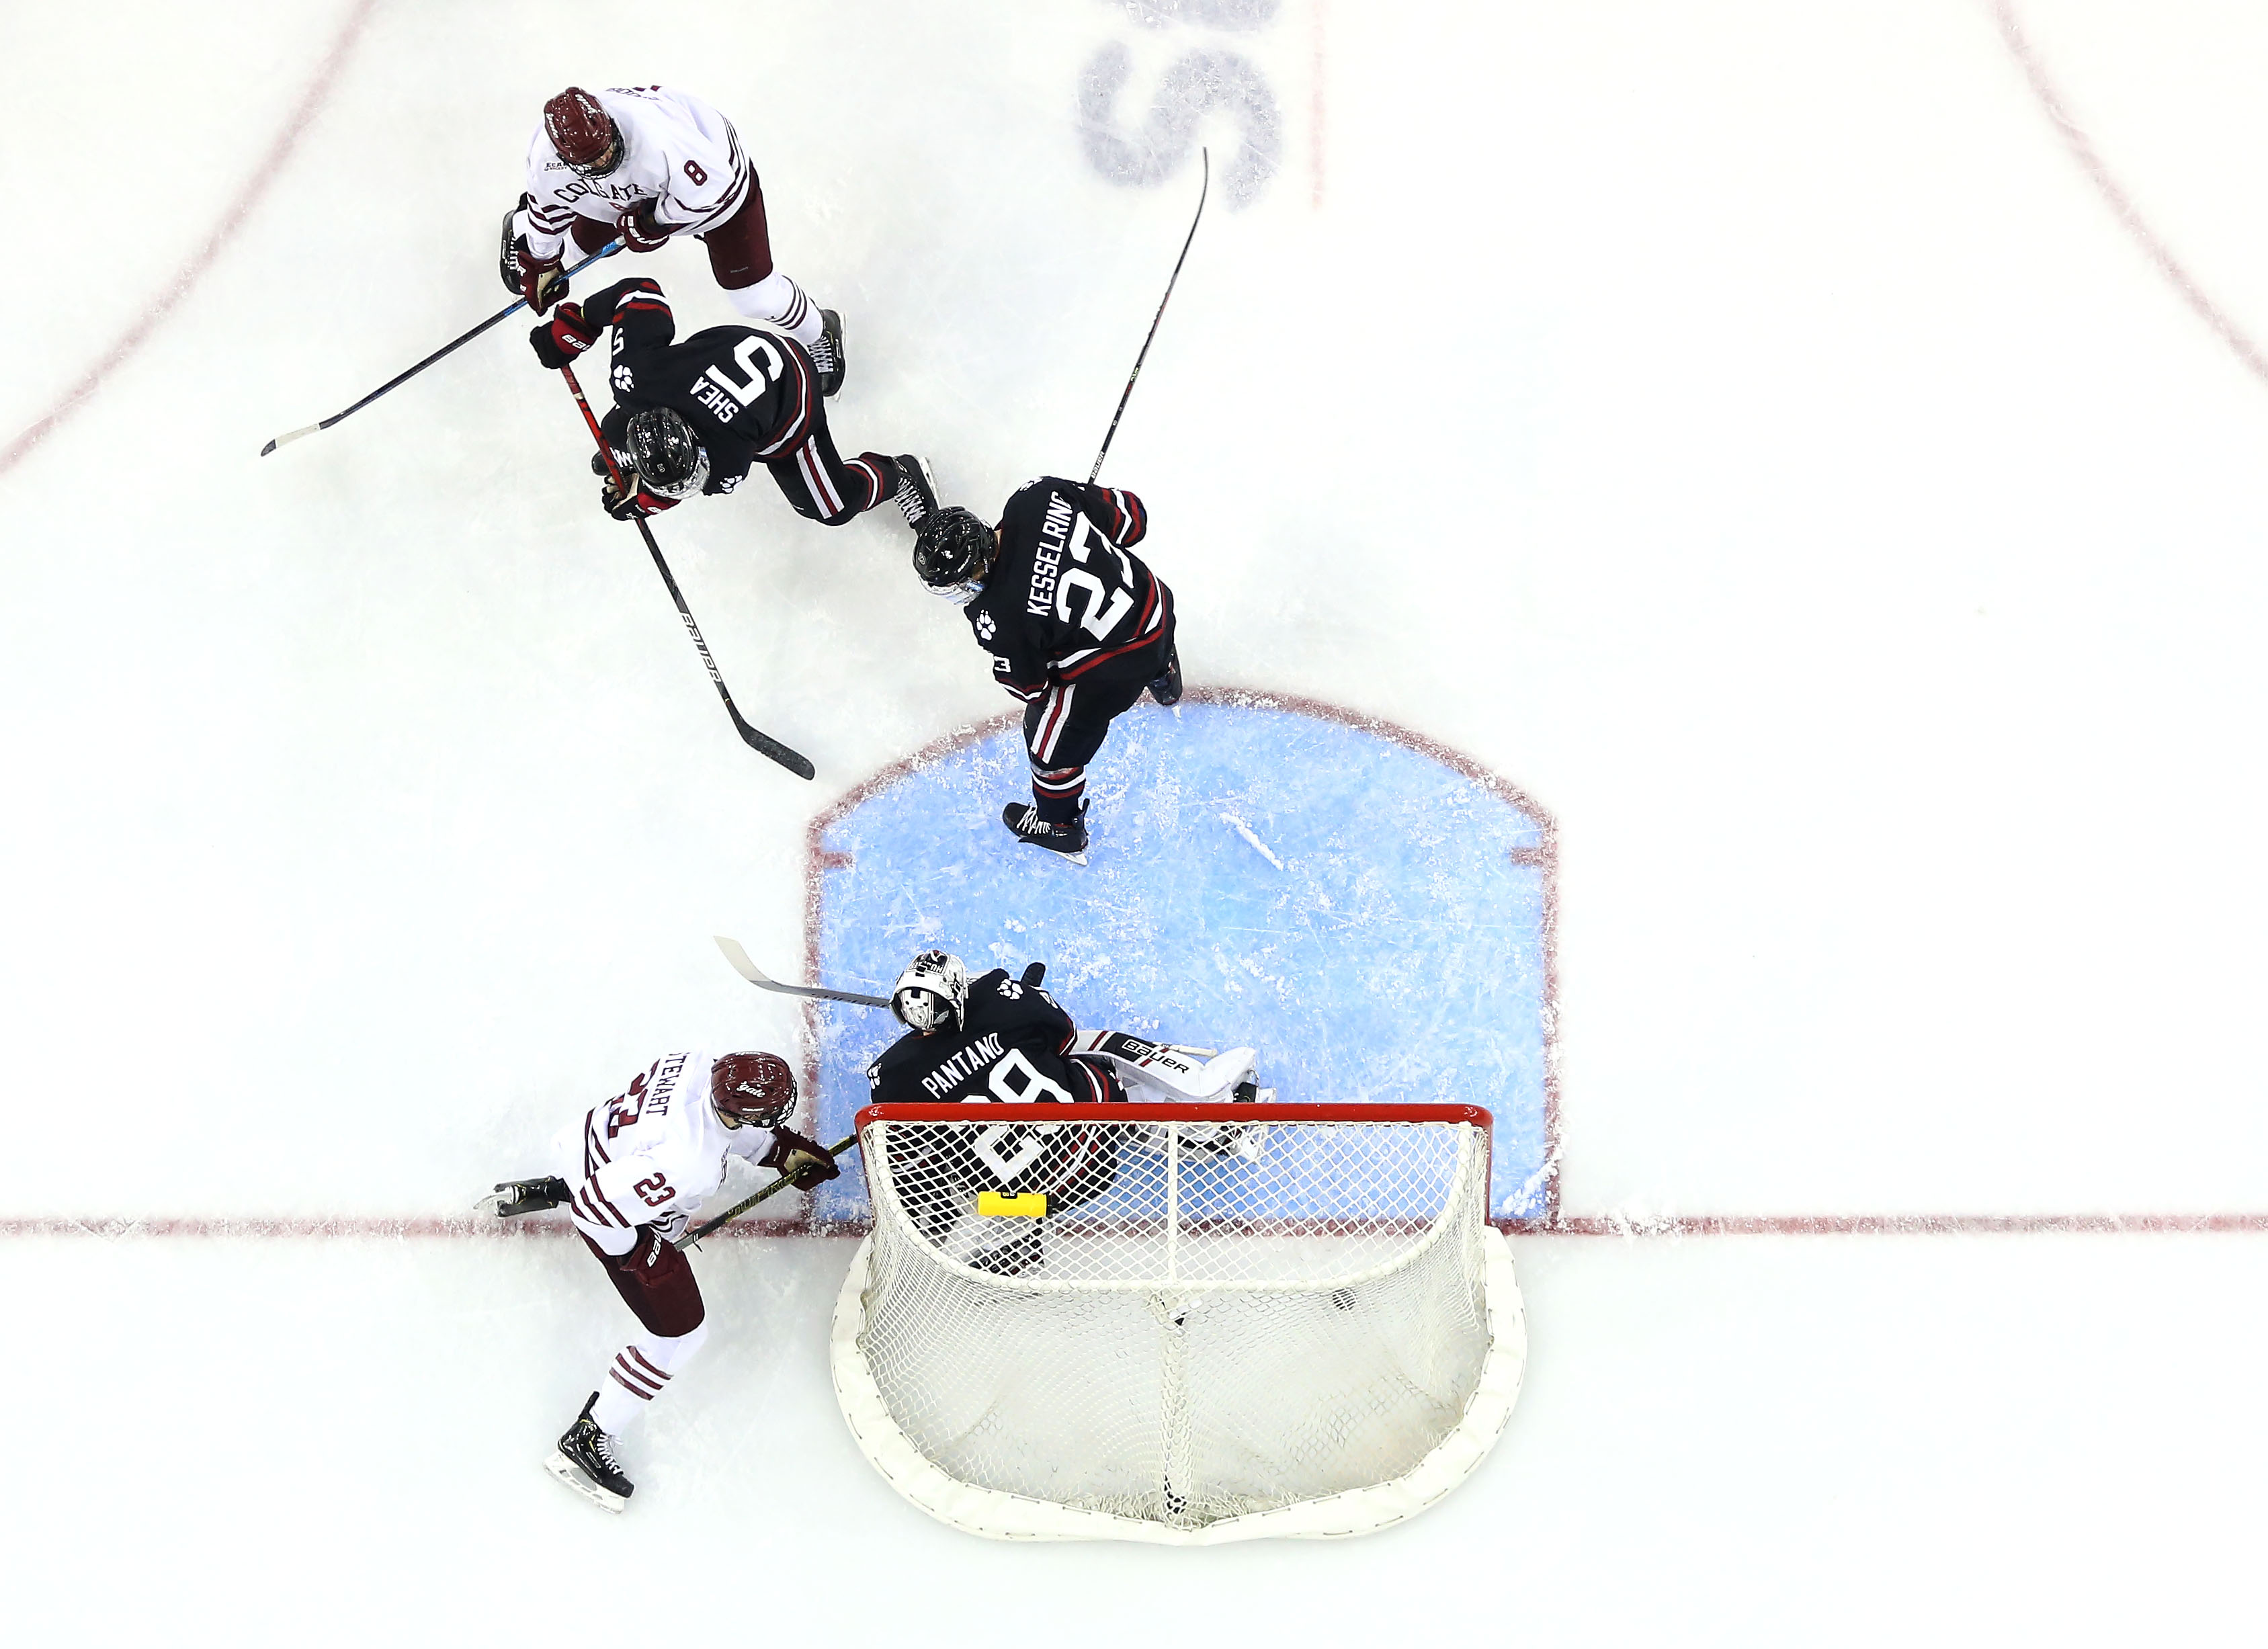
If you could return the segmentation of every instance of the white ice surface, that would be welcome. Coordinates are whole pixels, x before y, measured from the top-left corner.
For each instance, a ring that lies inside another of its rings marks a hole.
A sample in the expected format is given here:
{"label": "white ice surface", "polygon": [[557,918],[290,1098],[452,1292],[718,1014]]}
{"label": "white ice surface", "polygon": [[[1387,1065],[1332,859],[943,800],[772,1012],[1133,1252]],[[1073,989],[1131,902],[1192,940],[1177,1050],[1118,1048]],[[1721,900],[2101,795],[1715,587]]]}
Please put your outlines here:
{"label": "white ice surface", "polygon": [[[1080,68],[1114,39],[1135,48],[1135,86],[1197,44],[1250,57],[1284,109],[1282,173],[1253,206],[1209,216],[1110,463],[1150,504],[1192,681],[1300,691],[1394,718],[1504,773],[1557,817],[1565,1198],[1570,1212],[2258,1211],[2268,1200],[2257,1005],[2268,983],[2262,761],[2268,390],[2181,298],[2079,169],[1973,0],[1415,8],[1293,0],[1255,31],[1145,27],[1111,4],[379,4],[332,97],[211,267],[87,402],[0,481],[0,1039],[9,1081],[0,1216],[447,1214],[533,1156],[561,1116],[666,1047],[792,1038],[793,1017],[723,968],[706,936],[732,931],[783,971],[800,951],[802,828],[814,810],[886,762],[1000,704],[953,618],[911,584],[894,525],[812,528],[763,488],[666,522],[671,557],[743,707],[822,769],[805,787],[735,742],[633,536],[596,513],[578,422],[510,327],[336,430],[260,460],[261,441],[341,406],[497,303],[490,248],[537,104],[569,79],[681,82],[731,111],[762,170],[780,264],[850,319],[852,380],[832,416],[845,448],[920,449],[980,509],[1042,467],[1082,475],[1186,222],[1194,175],[1127,189],[1088,167],[1071,119]],[[639,1500],[619,1523],[562,1494],[534,1465],[619,1340],[619,1307],[566,1243],[21,1238],[0,1244],[13,1491],[0,1515],[0,1624],[26,1641],[453,1642],[526,1631],[792,1633],[836,1642],[1405,1641],[1429,1627],[1534,1643],[2201,1640],[2257,1629],[2240,1564],[2259,1537],[2262,1237],[1521,1240],[1533,1346],[1526,1393],[1496,1456],[1440,1510],[1368,1542],[1202,1553],[997,1550],[927,1524],[860,1465],[827,1393],[822,1336],[844,1246],[747,1241],[703,1254],[717,1338],[636,1445]],[[23,7],[0,23],[0,92],[47,191],[11,214],[14,313],[0,441],[40,416],[191,263],[281,128],[348,9]],[[2073,4],[2019,11],[2043,63],[2147,218],[2235,324],[2268,335],[2268,24],[2234,4]],[[651,260],[695,325],[728,318],[690,248]],[[653,1573],[700,1577],[658,1607]]]}

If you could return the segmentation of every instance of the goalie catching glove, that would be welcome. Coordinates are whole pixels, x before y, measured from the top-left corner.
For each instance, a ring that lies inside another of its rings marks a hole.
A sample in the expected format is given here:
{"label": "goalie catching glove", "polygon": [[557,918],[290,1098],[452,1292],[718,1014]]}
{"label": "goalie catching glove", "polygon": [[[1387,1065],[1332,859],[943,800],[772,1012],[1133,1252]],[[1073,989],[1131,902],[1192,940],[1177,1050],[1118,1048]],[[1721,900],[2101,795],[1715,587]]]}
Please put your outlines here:
{"label": "goalie catching glove", "polygon": [[759,1160],[759,1166],[775,1169],[798,1189],[807,1189],[821,1182],[840,1177],[841,1171],[825,1145],[783,1126],[775,1130],[773,1145]]}

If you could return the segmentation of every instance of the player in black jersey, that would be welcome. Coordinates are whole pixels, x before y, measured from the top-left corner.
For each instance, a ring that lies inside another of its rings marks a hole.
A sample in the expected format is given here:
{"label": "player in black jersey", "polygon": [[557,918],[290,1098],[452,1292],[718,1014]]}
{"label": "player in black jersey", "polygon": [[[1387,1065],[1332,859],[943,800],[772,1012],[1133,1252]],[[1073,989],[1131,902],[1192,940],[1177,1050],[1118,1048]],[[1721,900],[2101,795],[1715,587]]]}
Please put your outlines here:
{"label": "player in black jersey", "polygon": [[934,504],[918,460],[866,452],[847,461],[839,458],[828,429],[818,373],[804,347],[785,335],[742,326],[712,327],[676,342],[674,316],[659,284],[648,278],[616,282],[580,304],[563,303],[529,335],[537,357],[550,370],[569,364],[613,328],[610,379],[615,404],[601,425],[630,488],[619,492],[609,480],[601,501],[617,519],[652,515],[697,494],[731,493],[760,460],[798,513],[833,526],[892,498],[912,526],[917,526]]}
{"label": "player in black jersey", "polygon": [[963,508],[929,509],[916,518],[915,569],[927,586],[962,604],[977,643],[992,655],[995,680],[1027,706],[1024,720],[1034,800],[1006,806],[1002,821],[1022,840],[1066,854],[1082,853],[1089,840],[1085,817],[1086,767],[1101,747],[1111,720],[1131,707],[1145,690],[1161,705],[1174,704],[1182,695],[1171,591],[1130,548],[1146,535],[1147,514],[1136,494],[1121,490],[1046,476],[1026,483],[1010,498],[997,529]]}
{"label": "player in black jersey", "polygon": [[[1273,1097],[1254,1085],[1254,1050],[1241,1048],[1211,1057],[1108,1031],[1083,1033],[1041,983],[1044,965],[1034,962],[1018,979],[998,968],[970,980],[958,958],[931,949],[916,955],[892,990],[891,1010],[909,1029],[868,1066],[873,1103],[1120,1103],[1140,1098],[1218,1101]],[[930,1240],[940,1241],[961,1219],[976,1192],[1042,1193],[1049,1214],[1087,1203],[1108,1189],[1117,1174],[1116,1129],[1001,1123],[984,1129],[902,1127],[892,1135],[890,1173],[902,1199]],[[968,1255],[969,1264],[1008,1275],[1027,1270],[1044,1257],[1036,1224],[1006,1243]],[[1197,1125],[1182,1142],[1199,1150],[1234,1150],[1245,1134],[1243,1127]]]}

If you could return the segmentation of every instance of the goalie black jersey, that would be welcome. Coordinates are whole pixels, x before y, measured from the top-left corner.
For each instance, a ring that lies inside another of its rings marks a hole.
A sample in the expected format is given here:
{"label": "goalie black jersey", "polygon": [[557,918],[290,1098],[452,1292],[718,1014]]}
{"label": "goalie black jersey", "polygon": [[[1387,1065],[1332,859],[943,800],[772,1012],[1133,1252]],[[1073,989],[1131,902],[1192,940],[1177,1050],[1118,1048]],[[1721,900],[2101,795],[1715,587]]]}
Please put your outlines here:
{"label": "goalie black jersey", "polygon": [[880,1103],[1035,1102],[1099,1103],[1119,1098],[1114,1077],[1068,1052],[1077,1030],[1071,1019],[1044,989],[1011,978],[1005,969],[996,969],[970,981],[961,1027],[935,1035],[909,1032],[884,1051],[868,1068],[872,1101]]}
{"label": "goalie black jersey", "polygon": [[1153,676],[1165,667],[1160,648],[1173,608],[1170,591],[1130,549],[1146,533],[1146,511],[1133,493],[1051,476],[1027,482],[1011,497],[998,525],[1003,535],[1000,554],[979,596],[964,609],[979,644],[993,655],[995,679],[1020,699],[1035,700],[1055,681],[1071,681],[1127,662]]}
{"label": "goalie black jersey", "polygon": [[583,302],[583,313],[593,328],[613,327],[609,379],[615,405],[602,428],[620,460],[628,462],[624,431],[630,413],[666,405],[686,417],[709,453],[711,470],[703,490],[709,494],[730,493],[753,466],[787,452],[809,434],[820,392],[809,357],[790,339],[741,325],[711,328],[676,342],[673,311],[654,281],[638,277],[617,283]]}

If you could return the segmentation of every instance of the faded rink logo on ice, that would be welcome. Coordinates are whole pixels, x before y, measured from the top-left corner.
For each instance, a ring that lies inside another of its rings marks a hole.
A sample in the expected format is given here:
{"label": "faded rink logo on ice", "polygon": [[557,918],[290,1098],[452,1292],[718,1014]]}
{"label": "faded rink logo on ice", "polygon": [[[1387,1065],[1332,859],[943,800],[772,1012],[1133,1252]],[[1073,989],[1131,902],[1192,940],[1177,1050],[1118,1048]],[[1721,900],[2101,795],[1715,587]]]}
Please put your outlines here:
{"label": "faded rink logo on ice", "polygon": [[[1116,722],[1087,791],[1101,828],[1086,868],[1002,847],[997,812],[1026,786],[1027,762],[1014,725],[998,723],[944,742],[868,780],[815,821],[811,830],[811,944],[818,976],[850,989],[886,991],[910,953],[935,945],[961,955],[971,971],[1047,961],[1049,988],[1079,1022],[1166,1041],[1229,1039],[1260,1049],[1260,1076],[1286,1101],[1447,1101],[1485,1106],[1495,1118],[1490,1211],[1499,1222],[1546,1219],[1556,1206],[1551,968],[1555,835],[1549,815],[1506,781],[1407,730],[1297,697],[1193,691],[1175,711],[1145,705]],[[818,1133],[839,1138],[869,1094],[865,1069],[902,1027],[873,1009],[819,1008]],[[865,1218],[864,1180],[852,1173],[821,1189],[814,1212],[822,1220]]]}
{"label": "faded rink logo on ice", "polygon": [[1127,38],[1112,38],[1097,49],[1080,71],[1077,92],[1077,122],[1083,153],[1095,170],[1113,181],[1138,187],[1161,184],[1195,159],[1202,125],[1233,129],[1239,140],[1225,151],[1213,136],[1222,191],[1233,210],[1255,202],[1282,167],[1285,128],[1278,99],[1263,70],[1235,45],[1238,36],[1262,36],[1278,24],[1282,0],[1117,0],[1106,8],[1138,26],[1133,36],[1147,63],[1153,40],[1173,53],[1147,85],[1135,87],[1137,52]]}

